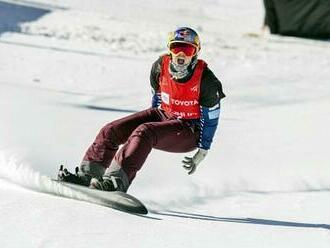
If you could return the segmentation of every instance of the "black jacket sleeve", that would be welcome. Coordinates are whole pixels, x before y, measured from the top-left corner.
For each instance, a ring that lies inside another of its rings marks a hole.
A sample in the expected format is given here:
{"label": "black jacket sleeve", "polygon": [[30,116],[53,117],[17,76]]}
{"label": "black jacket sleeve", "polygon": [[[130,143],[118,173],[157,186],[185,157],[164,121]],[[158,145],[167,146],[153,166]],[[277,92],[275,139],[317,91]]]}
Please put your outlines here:
{"label": "black jacket sleeve", "polygon": [[152,66],[150,74],[150,83],[152,88],[154,92],[157,92],[159,89],[159,80],[161,69],[161,65],[162,59],[160,56],[152,65]]}
{"label": "black jacket sleeve", "polygon": [[220,81],[219,80],[208,67],[206,67],[203,72],[201,81],[200,104],[201,106],[208,107],[212,107],[218,103],[221,99],[225,97],[225,95],[223,92],[222,85]]}

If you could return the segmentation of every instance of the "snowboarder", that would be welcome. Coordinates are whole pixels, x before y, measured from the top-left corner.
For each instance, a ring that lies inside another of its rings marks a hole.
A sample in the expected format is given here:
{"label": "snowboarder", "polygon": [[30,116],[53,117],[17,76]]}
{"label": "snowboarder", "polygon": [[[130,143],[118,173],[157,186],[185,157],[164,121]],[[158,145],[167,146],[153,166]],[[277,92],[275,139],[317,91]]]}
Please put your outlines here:
{"label": "snowboarder", "polygon": [[61,180],[88,186],[96,189],[108,191],[121,191],[126,192],[136,175],[143,165],[152,148],[170,152],[183,153],[190,152],[197,149],[193,157],[185,157],[182,162],[189,175],[194,173],[197,167],[206,156],[211,145],[218,124],[220,113],[220,100],[225,97],[221,83],[203,60],[198,59],[198,54],[201,48],[199,36],[193,29],[186,27],[181,27],[170,33],[167,41],[168,53],[161,56],[152,64],[150,79],[153,95],[151,108],[130,115],[106,124],[97,135],[95,140],[86,152],[82,162],[74,174],[61,167],[57,177]]}

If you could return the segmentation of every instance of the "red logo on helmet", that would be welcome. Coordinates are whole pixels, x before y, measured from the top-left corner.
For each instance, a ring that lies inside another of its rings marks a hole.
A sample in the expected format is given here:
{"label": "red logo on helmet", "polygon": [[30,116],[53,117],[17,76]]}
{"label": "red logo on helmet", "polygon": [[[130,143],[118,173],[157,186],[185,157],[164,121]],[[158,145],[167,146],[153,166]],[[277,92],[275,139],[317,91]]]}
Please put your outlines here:
{"label": "red logo on helmet", "polygon": [[190,35],[190,31],[188,30],[181,30],[180,32],[179,30],[179,35],[182,37],[186,37]]}

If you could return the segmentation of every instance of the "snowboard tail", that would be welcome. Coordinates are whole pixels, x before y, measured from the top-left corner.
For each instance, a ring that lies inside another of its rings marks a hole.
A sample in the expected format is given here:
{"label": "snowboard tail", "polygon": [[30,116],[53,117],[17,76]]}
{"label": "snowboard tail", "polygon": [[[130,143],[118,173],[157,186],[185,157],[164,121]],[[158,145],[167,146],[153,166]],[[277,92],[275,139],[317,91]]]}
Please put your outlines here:
{"label": "snowboard tail", "polygon": [[[137,214],[147,214],[148,212],[147,208],[145,207],[143,203],[133,196],[123,192],[117,191],[110,192],[108,191],[103,191],[89,188],[81,185],[64,182],[59,180],[53,179],[52,181],[57,183],[76,192],[78,192],[86,196],[86,199],[82,199],[74,198],[72,199],[77,199],[104,206],[118,210],[130,213]],[[61,196],[68,197],[63,195]]]}

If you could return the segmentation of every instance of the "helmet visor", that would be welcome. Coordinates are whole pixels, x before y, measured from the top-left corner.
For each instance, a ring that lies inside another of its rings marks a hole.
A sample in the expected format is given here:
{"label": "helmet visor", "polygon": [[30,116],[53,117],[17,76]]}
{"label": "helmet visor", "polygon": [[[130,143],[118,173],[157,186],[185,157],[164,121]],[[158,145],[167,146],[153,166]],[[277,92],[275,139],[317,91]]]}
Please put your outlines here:
{"label": "helmet visor", "polygon": [[192,56],[196,54],[196,47],[191,44],[176,42],[171,44],[170,45],[170,52],[175,55],[181,52],[182,52],[187,56]]}

